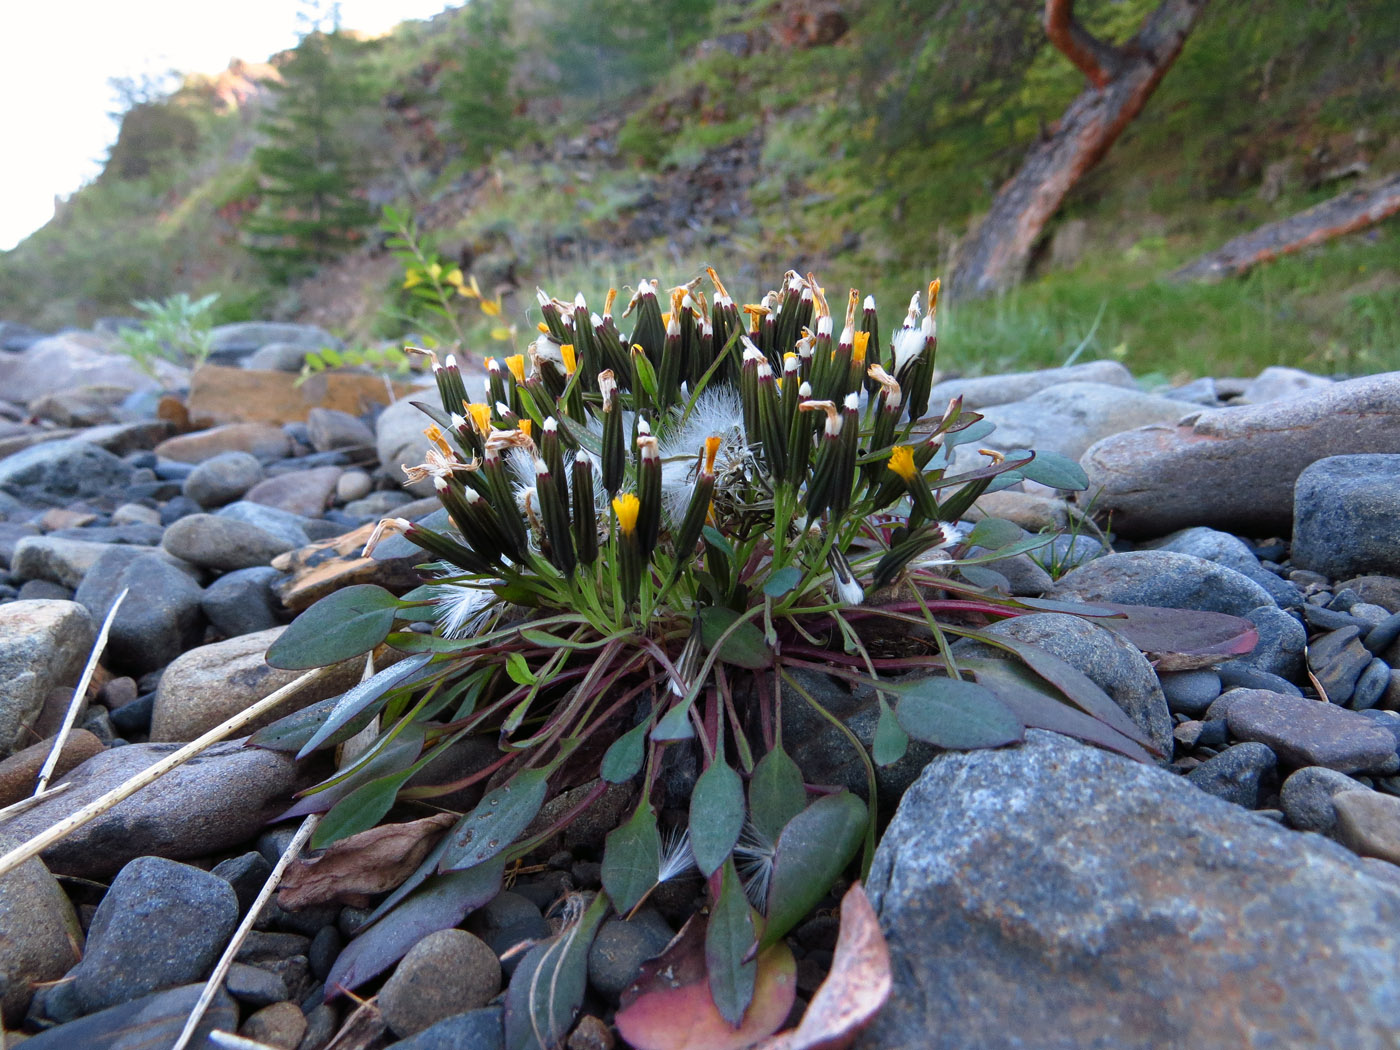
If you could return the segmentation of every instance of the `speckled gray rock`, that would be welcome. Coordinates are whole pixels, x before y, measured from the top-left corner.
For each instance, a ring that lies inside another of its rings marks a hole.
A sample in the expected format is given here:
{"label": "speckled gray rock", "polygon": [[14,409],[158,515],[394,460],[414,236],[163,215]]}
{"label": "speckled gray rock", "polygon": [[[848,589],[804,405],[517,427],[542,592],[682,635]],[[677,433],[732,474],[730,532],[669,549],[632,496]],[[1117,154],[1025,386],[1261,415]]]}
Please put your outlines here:
{"label": "speckled gray rock", "polygon": [[258,458],[245,451],[233,450],[218,454],[198,464],[182,483],[182,493],[206,509],[216,508],[240,498],[263,479],[263,468]]}
{"label": "speckled gray rock", "polygon": [[[301,785],[295,762],[286,754],[244,747],[241,739],[215,745],[162,777],[158,788],[140,791],[47,849],[41,856],[52,872],[89,878],[109,877],[130,859],[149,854],[184,860],[238,846],[255,836],[265,822],[286,807],[293,792]],[[178,748],[173,744],[134,744],[111,749],[92,757],[56,782],[72,784],[67,791],[11,818],[5,832],[23,838],[38,834]]]}
{"label": "speckled gray rock", "polygon": [[1221,697],[1206,714],[1208,718],[1224,717],[1235,739],[1258,741],[1269,746],[1285,766],[1323,766],[1345,773],[1383,769],[1396,755],[1396,741],[1389,729],[1357,713],[1323,702],[1256,689],[1235,689]]}
{"label": "speckled gray rock", "polygon": [[[1150,664],[1138,649],[1110,630],[1076,616],[1056,613],[1034,613],[1001,621],[985,629],[986,634],[1008,637],[1035,644],[1079,670],[1103,689],[1164,754],[1170,755],[1173,747],[1172,723],[1165,696]],[[954,651],[996,658],[999,652],[979,643],[958,642]]]}
{"label": "speckled gray rock", "polygon": [[[58,980],[79,960],[84,938],[73,905],[41,861],[36,858],[25,862],[0,879],[0,1011],[6,1026],[17,1026],[24,1016],[37,983]],[[20,838],[0,834],[0,850],[7,852],[21,843]]]}
{"label": "speckled gray rock", "polygon": [[1306,630],[1296,617],[1269,603],[1247,611],[1241,614],[1255,625],[1259,639],[1252,651],[1237,658],[1239,662],[1247,664],[1259,670],[1291,680],[1302,673],[1307,637]]}
{"label": "speckled gray rock", "polygon": [[670,939],[663,924],[631,921],[615,916],[605,921],[598,931],[588,952],[588,975],[590,987],[615,1002],[622,991],[636,979],[642,963],[660,954],[665,948]]}
{"label": "speckled gray rock", "polygon": [[1346,774],[1320,766],[1305,766],[1292,773],[1284,780],[1280,793],[1280,804],[1291,826],[1301,831],[1309,831],[1335,837],[1337,823],[1334,796],[1347,791],[1365,790],[1362,784]]}
{"label": "speckled gray rock", "polygon": [[[161,1050],[174,1045],[203,990],[200,982],[143,997],[41,1032],[29,1038],[26,1044],[33,1050]],[[227,994],[221,991],[214,997],[190,1044],[193,1050],[214,1050],[214,1044],[208,1040],[208,1034],[214,1030],[231,1031],[237,1024],[237,1008]]]}
{"label": "speckled gray rock", "polygon": [[55,600],[14,601],[0,606],[0,715],[0,759],[36,741],[26,727],[33,724],[50,693],[57,688],[76,685],[97,631],[88,611],[76,602]]}
{"label": "speckled gray rock", "polygon": [[1057,581],[1049,596],[1092,602],[1096,600],[1226,613],[1243,616],[1250,610],[1272,602],[1271,596],[1258,584],[1234,570],[1205,559],[1168,551],[1135,551],[1112,554],[1094,560],[1070,572]]}
{"label": "speckled gray rock", "polygon": [[122,868],[93,916],[83,961],[72,971],[73,992],[87,1014],[157,991],[204,979],[238,923],[238,906],[233,890],[225,880],[196,868],[157,857],[138,857]]}
{"label": "speckled gray rock", "polygon": [[[151,741],[188,741],[300,677],[305,672],[274,669],[264,659],[267,649],[285,628],[279,627],[197,647],[184,653],[166,668],[156,692],[150,734]],[[250,731],[310,704],[344,691],[359,680],[364,661],[353,659],[334,666],[334,670],[295,691],[271,715],[250,724]]]}
{"label": "speckled gray rock", "polygon": [[[1400,454],[1386,455],[1337,455],[1313,462],[1298,475],[1295,490],[1291,557],[1295,566],[1338,578],[1361,574],[1400,574]],[[1400,448],[1399,438],[1392,448]]]}
{"label": "speckled gray rock", "polygon": [[1400,798],[1374,791],[1343,792],[1332,798],[1337,816],[1337,833],[1339,840],[1362,856],[1376,858],[1400,865]]}
{"label": "speckled gray rock", "polygon": [[1176,532],[1159,540],[1146,543],[1142,548],[1173,551],[1205,559],[1235,570],[1261,585],[1279,606],[1287,607],[1298,606],[1303,603],[1303,595],[1297,586],[1264,568],[1250,549],[1237,536],[1205,527],[1193,527]]}
{"label": "speckled gray rock", "polygon": [[432,933],[422,939],[405,955],[379,993],[378,1002],[383,1018],[393,1032],[400,1038],[415,1034],[449,1017],[483,1007],[500,991],[501,968],[495,952],[478,937],[461,929],[447,929]]}
{"label": "speckled gray rock", "polygon": [[1048,1050],[1112,1047],[1116,1050],[1289,1048],[1321,1050],[1339,1045],[1369,1050],[1391,1047],[1400,999],[1400,978],[1393,961],[1400,944],[1400,885],[1371,876],[1364,862],[1332,841],[1298,834],[1202,793],[1172,774],[1033,730],[1022,747],[937,757],[906,796],[876,853],[867,888],[890,946],[895,989],[884,1009],[854,1045],[862,1050],[943,1050],[1027,1046]]}
{"label": "speckled gray rock", "polygon": [[294,548],[295,544],[248,523],[225,517],[207,514],[191,514],[176,521],[165,532],[162,544],[165,549],[177,557],[194,564],[220,570],[232,570],[267,564],[277,555]]}
{"label": "speckled gray rock", "polygon": [[22,538],[17,542],[12,560],[12,573],[16,578],[24,580],[38,579],[50,581],[75,590],[102,556],[115,545],[102,542],[45,535]]}
{"label": "speckled gray rock", "polygon": [[1175,714],[1183,714],[1195,717],[1203,714],[1220,694],[1222,687],[1220,676],[1213,670],[1195,670],[1176,672],[1159,672],[1158,677],[1170,711]]}
{"label": "speckled gray rock", "polygon": [[1262,743],[1244,742],[1232,746],[1205,761],[1187,774],[1187,780],[1199,788],[1217,797],[1248,809],[1256,809],[1260,807],[1265,796],[1276,784],[1277,759],[1272,750]]}
{"label": "speckled gray rock", "polygon": [[1023,400],[1044,389],[1068,382],[1085,382],[1110,385],[1129,390],[1136,390],[1136,382],[1127,368],[1115,361],[1094,361],[1079,365],[1017,373],[947,380],[932,386],[928,404],[938,412],[954,397],[962,396],[964,408],[973,409]]}
{"label": "speckled gray rock", "polygon": [[463,1013],[443,1020],[409,1038],[393,1044],[393,1050],[498,1050],[504,1048],[503,1015],[501,1007],[495,1006]]}
{"label": "speckled gray rock", "polygon": [[272,590],[272,584],[282,578],[282,574],[268,566],[256,566],[227,573],[209,585],[201,595],[201,608],[211,624],[220,634],[230,637],[271,629],[279,625],[282,607]]}
{"label": "speckled gray rock", "polygon": [[1201,411],[1189,424],[1148,426],[1105,438],[1089,449],[1080,460],[1091,481],[1081,500],[1093,500],[1098,513],[1112,512],[1114,530],[1126,537],[1154,537],[1186,526],[1203,525],[1247,535],[1280,534],[1292,526],[1295,481],[1307,465],[1331,455],[1364,453],[1393,453],[1400,445],[1400,371],[1337,382],[1322,390],[1266,404]]}
{"label": "speckled gray rock", "polygon": [[134,468],[119,457],[97,446],[77,438],[42,443],[0,459],[0,491],[41,504],[59,506],[77,499],[90,499],[130,483]]}
{"label": "speckled gray rock", "polygon": [[358,418],[348,412],[316,406],[309,410],[306,422],[313,448],[320,453],[343,448],[373,447],[375,443],[374,431]]}
{"label": "speckled gray rock", "polygon": [[114,546],[99,559],[76,592],[75,600],[87,607],[95,622],[103,621],[119,593],[128,592],[111,626],[105,660],[110,669],[136,677],[164,666],[202,638],[205,624],[201,608],[202,589],[191,574],[195,569],[159,549]]}

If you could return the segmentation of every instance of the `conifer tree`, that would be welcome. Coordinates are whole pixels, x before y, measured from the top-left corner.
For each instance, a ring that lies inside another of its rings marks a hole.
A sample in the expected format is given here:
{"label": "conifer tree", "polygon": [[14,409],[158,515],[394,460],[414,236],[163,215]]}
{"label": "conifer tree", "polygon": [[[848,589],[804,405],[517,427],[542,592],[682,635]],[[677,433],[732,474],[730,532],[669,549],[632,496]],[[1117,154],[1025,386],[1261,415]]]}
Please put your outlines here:
{"label": "conifer tree", "polygon": [[249,247],[278,279],[292,276],[337,255],[358,241],[375,217],[362,194],[369,172],[362,130],[373,107],[374,93],[366,77],[364,58],[368,46],[336,30],[317,30],[304,37],[283,70],[269,118],[261,126],[267,142],[253,153],[260,180],[261,205],[243,225]]}

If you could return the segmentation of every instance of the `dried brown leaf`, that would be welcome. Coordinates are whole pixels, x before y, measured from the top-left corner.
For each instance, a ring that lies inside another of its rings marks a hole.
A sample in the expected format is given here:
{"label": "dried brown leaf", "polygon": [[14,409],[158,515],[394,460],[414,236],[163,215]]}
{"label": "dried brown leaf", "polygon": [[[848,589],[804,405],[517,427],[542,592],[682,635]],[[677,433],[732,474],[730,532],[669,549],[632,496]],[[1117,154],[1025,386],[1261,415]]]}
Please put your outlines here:
{"label": "dried brown leaf", "polygon": [[372,895],[393,889],[412,873],[441,837],[458,820],[454,814],[441,813],[412,822],[381,825],[336,842],[316,857],[298,859],[287,871],[278,895],[278,906],[290,911],[326,903],[336,903],[364,907]]}
{"label": "dried brown leaf", "polygon": [[838,938],[830,972],[814,996],[797,1028],[774,1036],[758,1045],[754,1050],[846,1050],[859,1032],[877,1015],[889,996],[892,982],[889,952],[876,916],[860,882],[855,882],[843,897]]}

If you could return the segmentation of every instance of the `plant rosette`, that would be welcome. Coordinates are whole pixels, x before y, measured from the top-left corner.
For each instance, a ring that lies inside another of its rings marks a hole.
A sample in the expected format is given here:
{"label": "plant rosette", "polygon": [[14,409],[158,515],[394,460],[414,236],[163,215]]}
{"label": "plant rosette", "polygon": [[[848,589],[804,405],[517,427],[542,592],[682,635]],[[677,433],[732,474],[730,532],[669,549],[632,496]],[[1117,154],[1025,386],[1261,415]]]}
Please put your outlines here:
{"label": "plant rosette", "polygon": [[[643,279],[618,319],[610,291],[601,313],[539,293],[540,332],[523,354],[487,361],[484,390],[469,394],[453,357],[432,361],[440,403],[422,405],[432,446],[408,479],[431,479],[443,508],[419,522],[390,518],[378,524],[366,549],[378,557],[422,556],[423,585],[400,597],[372,584],[338,590],[302,614],[267,653],[273,666],[307,669],[391,646],[398,659],[341,696],[283,718],[252,741],[303,756],[378,734],[299,801],[294,813],[325,812],[312,846],[322,848],[375,827],[399,801],[423,806],[475,783],[488,789],[378,908],[326,981],[330,995],[379,974],[430,929],[452,926],[499,891],[504,876],[611,787],[632,799],[600,847],[602,893],[571,899],[565,931],[528,951],[505,999],[508,1046],[560,1043],[582,999],[588,943],[607,912],[630,915],[667,879],[702,878],[710,907],[692,921],[679,948],[694,990],[685,1007],[754,1043],[780,1024],[792,957],[782,940],[852,868],[867,871],[876,841],[875,765],[899,761],[912,739],[959,750],[1016,744],[1027,726],[1049,727],[1147,761],[1152,744],[1095,684],[1042,649],[979,632],[989,621],[1047,608],[1132,622],[1124,611],[1018,599],[975,585],[977,566],[1051,541],[989,518],[965,534],[957,524],[982,493],[1029,479],[1066,490],[1085,486],[1079,466],[1061,456],[984,451],[984,464],[953,474],[950,450],[986,436],[992,425],[956,400],[928,415],[937,339],[937,280],[882,343],[874,299],[849,292],[840,329],[817,280],[789,271],[779,289],[741,307],[710,270],[712,296],[696,280],[663,294]],[[867,773],[865,794],[808,781],[783,730],[782,707],[809,704],[842,732]],[[881,713],[870,752],[799,680],[800,669],[876,690]],[[409,787],[413,775],[470,735],[493,742],[495,760],[452,784]],[[949,639],[979,636],[1009,657],[959,667]]]}

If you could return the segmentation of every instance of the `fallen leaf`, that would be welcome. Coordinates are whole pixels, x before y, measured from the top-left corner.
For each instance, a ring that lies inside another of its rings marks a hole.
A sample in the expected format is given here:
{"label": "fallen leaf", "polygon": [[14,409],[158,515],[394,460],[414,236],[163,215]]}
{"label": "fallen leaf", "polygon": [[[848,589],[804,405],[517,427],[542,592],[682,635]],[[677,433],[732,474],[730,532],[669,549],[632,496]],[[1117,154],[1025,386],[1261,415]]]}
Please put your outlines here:
{"label": "fallen leaf", "polygon": [[338,841],[317,856],[297,859],[287,868],[278,896],[278,905],[285,910],[293,911],[319,904],[336,903],[364,908],[372,895],[392,889],[408,877],[457,818],[455,814],[441,813],[415,821],[382,825]]}
{"label": "fallen leaf", "polygon": [[845,1050],[859,1033],[877,1014],[889,997],[892,981],[889,953],[875,913],[860,883],[856,881],[843,897],[840,912],[840,927],[830,972],[814,996],[797,1028],[778,1034],[758,1045],[754,1050]]}

